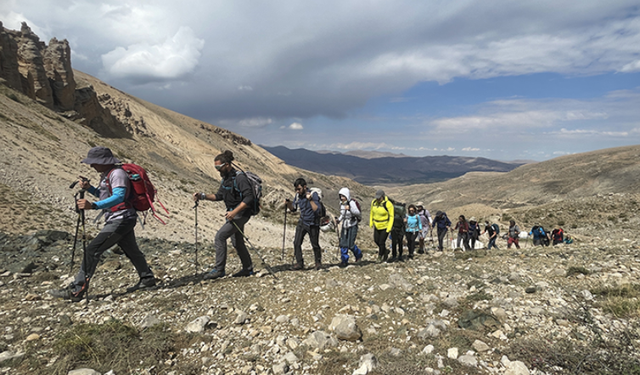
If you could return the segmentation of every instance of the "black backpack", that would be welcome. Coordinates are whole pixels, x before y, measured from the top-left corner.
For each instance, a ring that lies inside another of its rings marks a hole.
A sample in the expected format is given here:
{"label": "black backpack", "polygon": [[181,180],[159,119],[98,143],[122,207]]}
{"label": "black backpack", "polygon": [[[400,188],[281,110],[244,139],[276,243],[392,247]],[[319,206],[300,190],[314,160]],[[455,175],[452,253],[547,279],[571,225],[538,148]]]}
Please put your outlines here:
{"label": "black backpack", "polygon": [[500,233],[500,228],[498,224],[494,223],[493,225],[492,223],[492,227],[497,235],[498,234]]}

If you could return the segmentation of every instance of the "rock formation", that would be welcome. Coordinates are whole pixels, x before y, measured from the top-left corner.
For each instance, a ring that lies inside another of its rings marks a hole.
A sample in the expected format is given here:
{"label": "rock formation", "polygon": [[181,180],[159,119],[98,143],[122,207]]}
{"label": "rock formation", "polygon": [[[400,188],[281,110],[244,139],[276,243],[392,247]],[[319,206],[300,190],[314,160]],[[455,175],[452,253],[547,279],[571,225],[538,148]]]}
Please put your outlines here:
{"label": "rock formation", "polygon": [[64,111],[73,109],[75,104],[74,95],[76,84],[71,66],[70,53],[70,48],[67,40],[58,41],[56,38],[53,38],[44,52],[44,67],[52,89],[54,105],[61,110]]}
{"label": "rock formation", "polygon": [[1,21],[0,23],[0,78],[1,82],[14,89],[23,92],[22,85],[22,77],[19,72],[18,53],[18,45],[14,37],[11,36],[4,28]]}

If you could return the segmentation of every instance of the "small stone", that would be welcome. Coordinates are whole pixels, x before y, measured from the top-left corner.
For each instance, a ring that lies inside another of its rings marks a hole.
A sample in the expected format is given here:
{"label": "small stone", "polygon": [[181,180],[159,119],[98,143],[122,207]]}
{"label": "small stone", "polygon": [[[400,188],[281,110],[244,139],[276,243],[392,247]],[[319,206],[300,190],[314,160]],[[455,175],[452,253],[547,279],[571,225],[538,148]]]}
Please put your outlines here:
{"label": "small stone", "polygon": [[472,367],[477,367],[477,365],[478,363],[476,358],[472,355],[462,355],[457,359],[459,363],[460,363],[464,365]]}
{"label": "small stone", "polygon": [[487,344],[482,341],[478,340],[475,340],[472,345],[473,348],[478,352],[484,352],[490,350],[490,348]]}
{"label": "small stone", "polygon": [[530,286],[525,289],[525,292],[529,294],[535,293],[537,290],[535,286]]}
{"label": "small stone", "polygon": [[273,373],[277,375],[282,375],[286,374],[289,370],[289,367],[287,363],[283,362],[275,364],[272,367]]}
{"label": "small stone", "polygon": [[423,354],[431,354],[434,350],[435,349],[433,345],[430,344],[426,346],[425,347],[422,351]]}
{"label": "small stone", "polygon": [[530,375],[530,371],[529,370],[523,362],[519,361],[510,361],[508,365],[504,366],[508,369],[504,372],[504,375]]}
{"label": "small stone", "polygon": [[40,335],[34,333],[29,335],[28,335],[25,340],[28,341],[35,341],[40,339]]}
{"label": "small stone", "polygon": [[36,301],[41,299],[41,296],[38,295],[33,293],[30,293],[26,295],[24,299],[27,301]]}
{"label": "small stone", "polygon": [[193,333],[203,333],[206,325],[210,320],[211,319],[207,316],[202,316],[190,322],[185,328],[185,331]]}
{"label": "small stone", "polygon": [[95,370],[87,368],[83,368],[74,370],[68,372],[68,375],[101,375],[101,373]]}
{"label": "small stone", "polygon": [[238,325],[244,324],[246,323],[248,319],[248,315],[246,312],[242,311],[238,311],[238,314],[234,322],[236,324],[240,324]]}
{"label": "small stone", "polygon": [[447,357],[453,359],[457,359],[459,354],[458,349],[457,347],[452,347],[454,348],[449,348],[447,352]]}

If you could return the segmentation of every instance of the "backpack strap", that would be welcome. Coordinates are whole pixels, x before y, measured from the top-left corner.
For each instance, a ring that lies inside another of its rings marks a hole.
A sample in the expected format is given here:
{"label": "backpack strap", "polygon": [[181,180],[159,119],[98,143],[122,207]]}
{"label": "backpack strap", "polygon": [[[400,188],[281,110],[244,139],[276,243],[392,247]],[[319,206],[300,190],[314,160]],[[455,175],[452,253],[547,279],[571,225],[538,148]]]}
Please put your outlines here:
{"label": "backpack strap", "polygon": [[[125,187],[126,191],[124,201],[108,209],[112,212],[116,212],[121,210],[128,209],[133,207],[130,200],[131,186],[131,182],[128,187],[129,188]],[[119,167],[115,167],[109,171],[105,178],[105,183],[109,191],[110,197],[113,193],[112,188],[110,182],[110,178],[111,174],[117,169],[123,169]]]}

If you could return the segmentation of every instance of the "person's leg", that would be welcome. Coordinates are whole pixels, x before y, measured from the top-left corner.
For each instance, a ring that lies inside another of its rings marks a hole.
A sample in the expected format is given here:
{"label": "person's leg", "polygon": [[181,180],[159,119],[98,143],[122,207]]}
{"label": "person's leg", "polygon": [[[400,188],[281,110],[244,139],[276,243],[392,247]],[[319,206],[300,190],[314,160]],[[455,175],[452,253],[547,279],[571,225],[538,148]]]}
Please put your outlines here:
{"label": "person's leg", "polygon": [[303,225],[303,224],[300,220],[296,228],[293,245],[294,249],[294,253],[296,261],[296,264],[300,267],[304,266],[304,262],[302,254],[302,244],[304,237],[307,232],[307,227]]}
{"label": "person's leg", "polygon": [[124,234],[130,232],[135,224],[135,222],[126,224],[121,220],[116,220],[105,225],[101,231],[88,245],[86,249],[86,254],[82,261],[80,270],[76,276],[73,289],[75,293],[86,289],[86,285],[92,277],[103,253],[121,240]]}
{"label": "person's leg", "polygon": [[310,240],[314,254],[316,268],[321,264],[321,260],[322,252],[321,248],[319,244],[319,235],[320,231],[319,226],[315,225],[309,227],[309,234]]}
{"label": "person's leg", "polygon": [[515,238],[514,239],[514,243],[517,249],[520,249],[519,242],[519,238],[517,237]]}
{"label": "person's leg", "polygon": [[413,258],[415,247],[415,243],[416,235],[419,233],[415,232],[407,232],[406,235],[408,250],[408,254],[409,258]]}
{"label": "person's leg", "polygon": [[[140,251],[136,240],[134,228],[136,224],[137,219],[133,218],[123,222],[123,232],[122,237],[118,244],[124,253],[134,266],[138,274],[140,279],[150,278],[154,276],[153,273],[149,267],[144,254]],[[127,228],[131,228],[128,231]]]}
{"label": "person's leg", "polygon": [[468,232],[464,233],[463,234],[463,244],[466,251],[468,251],[470,250],[469,239],[470,239],[469,234]]}
{"label": "person's leg", "polygon": [[403,231],[397,231],[397,235],[398,239],[397,244],[398,242],[398,259],[401,259],[403,254],[403,242],[405,235],[404,237],[405,232]]}
{"label": "person's leg", "polygon": [[227,240],[237,232],[237,230],[231,222],[227,221],[217,232],[214,240],[214,244],[216,253],[216,257],[214,270],[224,274],[226,266],[227,252]]}
{"label": "person's leg", "polygon": [[510,237],[508,237],[507,240],[507,249],[510,249],[512,245],[513,241],[514,240]]}
{"label": "person's leg", "polygon": [[398,249],[397,251],[398,245],[398,243],[400,247],[402,246],[401,242],[401,238],[398,230],[392,230],[391,234],[392,246],[392,250],[391,254],[392,256],[391,260],[396,258],[398,254]]}
{"label": "person's leg", "polygon": [[424,246],[426,234],[427,233],[423,230],[419,232],[418,239],[419,243],[418,254],[423,254],[425,249],[424,250]]}
{"label": "person's leg", "polygon": [[438,228],[437,235],[438,233],[438,246],[440,251],[443,251],[444,248],[443,243],[446,236],[447,230],[448,229],[442,229]]}
{"label": "person's leg", "polygon": [[236,231],[234,235],[235,239],[235,244],[234,246],[242,264],[242,269],[248,271],[253,272],[253,267],[251,257],[249,252],[246,246],[244,236],[240,231],[244,232],[245,223],[246,224],[250,218],[250,216],[245,217],[241,217],[233,221],[237,226],[241,230],[239,231],[234,227]]}

